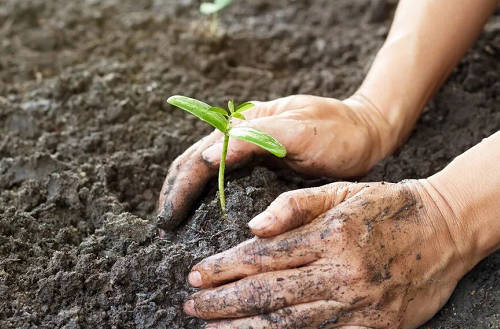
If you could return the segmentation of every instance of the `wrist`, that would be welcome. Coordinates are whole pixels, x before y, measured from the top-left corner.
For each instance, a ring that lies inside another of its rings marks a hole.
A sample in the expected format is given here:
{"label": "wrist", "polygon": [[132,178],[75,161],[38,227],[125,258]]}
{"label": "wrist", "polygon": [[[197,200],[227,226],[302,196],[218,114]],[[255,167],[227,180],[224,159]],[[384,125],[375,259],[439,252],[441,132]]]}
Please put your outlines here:
{"label": "wrist", "polygon": [[359,93],[357,93],[342,101],[348,106],[362,119],[371,135],[371,140],[373,141],[371,153],[372,153],[370,166],[373,167],[377,162],[390,155],[399,147],[400,143],[398,137],[398,131],[402,129],[397,120],[391,121],[370,99]]}
{"label": "wrist", "polygon": [[455,207],[459,202],[457,196],[451,193],[447,186],[439,175],[435,175],[425,179],[418,180],[423,190],[421,195],[425,195],[428,204],[432,204],[434,216],[430,216],[434,222],[433,226],[445,226],[437,243],[442,243],[445,241],[451,242],[450,246],[446,250],[453,249],[452,253],[456,255],[454,262],[459,265],[458,278],[464,275],[478,263],[477,251],[478,247],[474,238],[474,235],[466,225],[462,225],[464,218],[468,216],[460,210]]}
{"label": "wrist", "polygon": [[450,210],[451,215],[446,218],[450,233],[459,246],[463,248],[462,253],[467,261],[469,269],[476,265],[479,261],[500,247],[500,196],[500,176],[498,176],[500,159],[500,132],[499,132],[458,157],[444,169],[426,180],[434,189],[439,208]]}

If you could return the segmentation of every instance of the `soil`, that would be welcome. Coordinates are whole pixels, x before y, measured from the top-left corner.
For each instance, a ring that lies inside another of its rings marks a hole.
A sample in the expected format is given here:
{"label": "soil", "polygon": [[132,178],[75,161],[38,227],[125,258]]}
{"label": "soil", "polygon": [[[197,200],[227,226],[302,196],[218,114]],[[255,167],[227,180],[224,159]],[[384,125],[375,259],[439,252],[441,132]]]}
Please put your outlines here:
{"label": "soil", "polygon": [[[191,291],[185,279],[191,266],[205,257],[228,248],[251,236],[245,224],[283,191],[324,183],[324,180],[306,181],[287,171],[274,172],[259,166],[231,173],[227,187],[228,221],[219,220],[213,188],[208,188],[182,227],[159,240],[154,224],[156,200],[168,168],[173,159],[194,142],[211,131],[209,126],[165,104],[166,97],[175,94],[190,95],[214,104],[223,104],[227,100],[266,100],[301,92],[340,98],[348,96],[359,86],[371,60],[387,35],[394,7],[393,2],[360,0],[258,0],[235,2],[221,15],[219,36],[207,35],[209,21],[197,12],[198,0],[123,0],[83,1],[3,0],[0,4],[0,300],[0,328],[201,328],[202,321],[183,316],[179,308]],[[500,128],[500,10],[496,11],[475,46],[469,51],[440,92],[431,101],[406,146],[381,163],[363,180],[372,181],[427,177],[441,169],[455,157]],[[450,301],[424,328],[500,328],[500,251],[484,260],[460,282]]]}

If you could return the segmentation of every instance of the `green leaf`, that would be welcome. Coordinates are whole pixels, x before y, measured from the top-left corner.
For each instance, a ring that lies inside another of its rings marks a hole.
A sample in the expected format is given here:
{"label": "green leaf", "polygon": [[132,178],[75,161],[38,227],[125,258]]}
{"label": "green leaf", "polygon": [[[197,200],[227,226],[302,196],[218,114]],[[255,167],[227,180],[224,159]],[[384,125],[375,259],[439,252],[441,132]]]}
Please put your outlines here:
{"label": "green leaf", "polygon": [[236,112],[232,114],[232,118],[233,117],[243,120],[247,120],[246,119],[243,115],[243,114]]}
{"label": "green leaf", "polygon": [[249,109],[253,108],[255,105],[253,103],[249,102],[245,102],[237,106],[235,110],[236,113],[240,113]]}
{"label": "green leaf", "polygon": [[254,128],[242,126],[236,127],[229,130],[228,134],[232,137],[249,142],[258,146],[268,151],[278,157],[282,158],[286,156],[286,150],[283,145],[279,143],[276,139],[266,133]]}
{"label": "green leaf", "polygon": [[223,8],[229,5],[233,0],[215,0],[214,3],[222,8]]}
{"label": "green leaf", "polygon": [[200,6],[200,12],[206,15],[208,15],[213,14],[221,10],[230,4],[233,0],[215,0],[213,3],[207,2],[202,3]]}
{"label": "green leaf", "polygon": [[201,4],[199,9],[201,13],[206,15],[210,15],[217,12],[222,9],[218,6],[215,4],[206,2]]}
{"label": "green leaf", "polygon": [[234,111],[234,102],[231,100],[229,100],[228,103],[228,108],[230,111],[230,113],[233,113]]}
{"label": "green leaf", "polygon": [[209,110],[213,112],[219,113],[225,116],[228,116],[229,115],[227,111],[225,109],[218,107],[211,107]]}
{"label": "green leaf", "polygon": [[211,106],[205,103],[198,100],[183,96],[175,95],[168,98],[167,102],[170,104],[180,108],[196,116],[202,120],[210,124],[222,132],[226,132],[228,124],[228,120],[222,114],[210,111]]}

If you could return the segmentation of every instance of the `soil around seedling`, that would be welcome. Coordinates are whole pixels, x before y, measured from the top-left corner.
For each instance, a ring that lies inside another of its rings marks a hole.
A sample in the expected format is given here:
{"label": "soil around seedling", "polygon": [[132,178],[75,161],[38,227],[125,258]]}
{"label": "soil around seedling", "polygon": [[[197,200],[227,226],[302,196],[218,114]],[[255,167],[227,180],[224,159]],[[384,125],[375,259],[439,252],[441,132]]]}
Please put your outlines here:
{"label": "soil around seedling", "polygon": [[[216,37],[207,36],[208,20],[197,12],[199,1],[124,0],[82,1],[3,0],[0,4],[0,291],[0,328],[202,328],[203,321],[183,316],[180,307],[192,290],[185,281],[190,267],[207,256],[229,248],[252,236],[245,224],[284,191],[322,184],[326,180],[305,180],[288,171],[273,171],[260,166],[244,168],[229,174],[226,188],[228,221],[219,220],[215,182],[210,183],[182,226],[159,240],[154,224],[156,200],[170,163],[190,145],[211,131],[209,126],[166,104],[168,96],[182,93],[220,106],[226,101],[265,100],[300,93],[342,98],[355,91],[387,34],[394,7],[393,2],[361,0],[273,1],[258,0],[235,2],[220,16],[220,31]],[[500,13],[498,9],[473,48],[469,51],[445,85],[427,107],[409,141],[396,154],[381,162],[363,181],[397,181],[430,176],[444,167],[456,156],[500,129]],[[460,283],[446,306],[423,328],[500,328],[500,251],[483,260]]]}

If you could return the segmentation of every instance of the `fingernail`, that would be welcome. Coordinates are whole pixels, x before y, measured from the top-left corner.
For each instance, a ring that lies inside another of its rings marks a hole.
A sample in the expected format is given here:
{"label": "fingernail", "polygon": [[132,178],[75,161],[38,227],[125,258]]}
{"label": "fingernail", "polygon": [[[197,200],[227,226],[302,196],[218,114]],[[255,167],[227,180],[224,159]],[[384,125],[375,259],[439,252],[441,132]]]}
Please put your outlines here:
{"label": "fingernail", "polygon": [[173,205],[171,201],[169,201],[164,204],[163,208],[156,218],[156,226],[161,228],[165,230],[170,230],[174,228],[178,225],[180,220],[179,219],[174,217],[174,210]]}
{"label": "fingernail", "polygon": [[163,239],[165,236],[165,231],[162,229],[158,229],[158,234],[161,239]]}
{"label": "fingernail", "polygon": [[194,272],[189,273],[188,277],[188,281],[191,286],[195,287],[199,287],[203,285],[202,278],[200,272],[196,271],[192,271]]}
{"label": "fingernail", "polygon": [[218,143],[211,146],[205,150],[202,154],[203,159],[211,164],[218,163],[220,160],[222,149],[222,143]]}
{"label": "fingernail", "polygon": [[188,300],[184,305],[183,309],[186,314],[192,316],[197,316],[197,314],[195,308],[195,302],[192,300]]}
{"label": "fingernail", "polygon": [[249,227],[254,230],[263,230],[269,226],[274,222],[276,218],[275,217],[271,212],[265,211],[253,218],[248,224]]}

